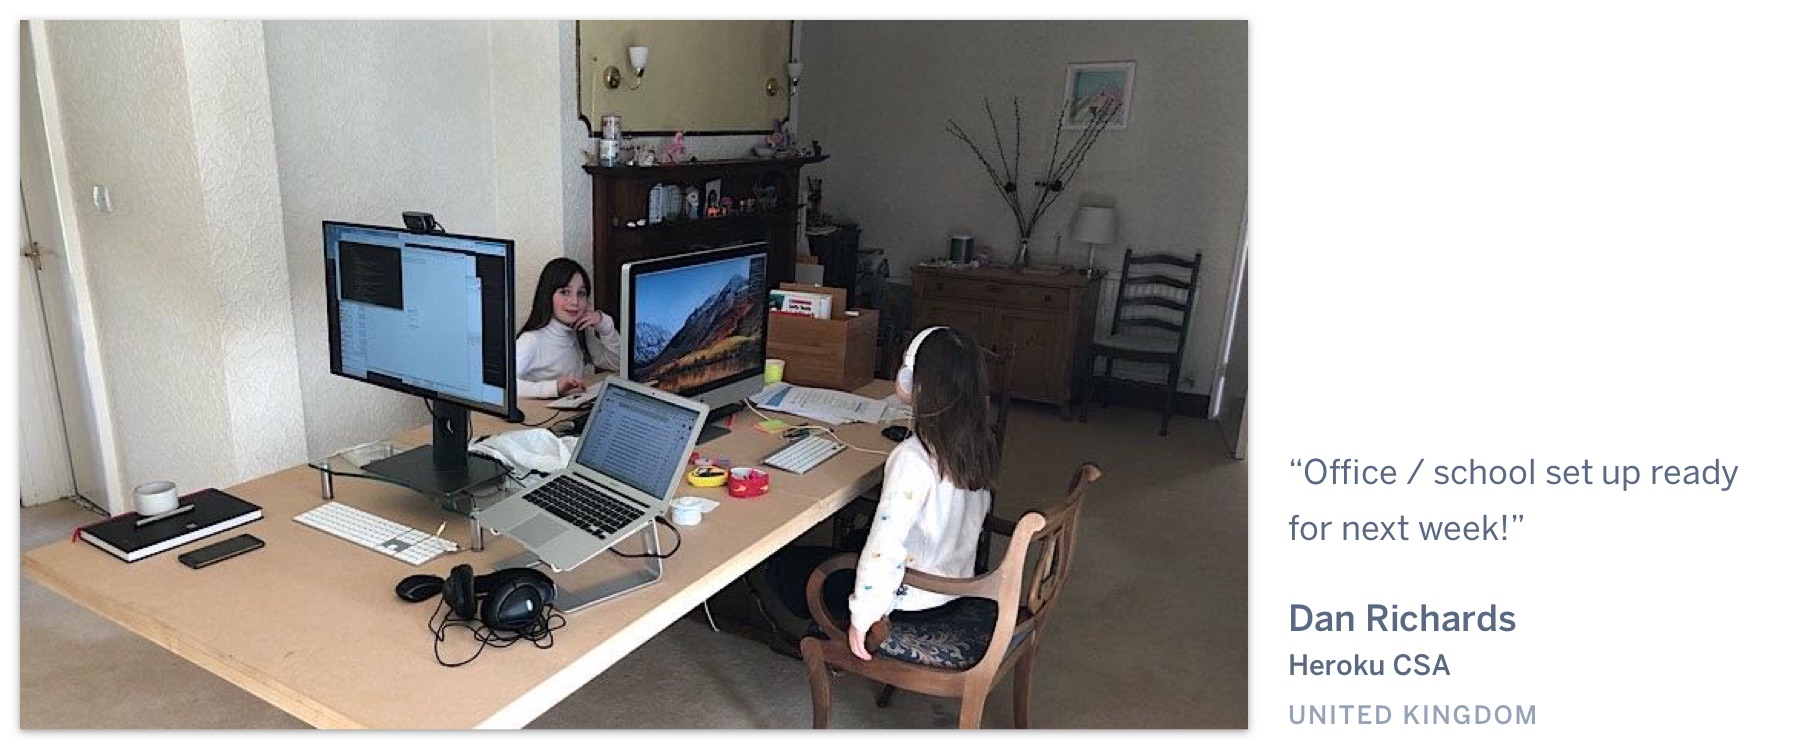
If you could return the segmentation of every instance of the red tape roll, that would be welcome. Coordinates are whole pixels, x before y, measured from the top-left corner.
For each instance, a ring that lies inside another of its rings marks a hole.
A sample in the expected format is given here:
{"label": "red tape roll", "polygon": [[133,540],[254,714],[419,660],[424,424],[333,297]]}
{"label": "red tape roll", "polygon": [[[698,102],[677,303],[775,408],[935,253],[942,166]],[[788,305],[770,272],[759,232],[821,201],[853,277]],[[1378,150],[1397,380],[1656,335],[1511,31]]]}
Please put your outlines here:
{"label": "red tape roll", "polygon": [[754,468],[744,467],[731,469],[727,485],[727,491],[730,496],[739,498],[760,496],[767,493],[770,482],[769,473]]}

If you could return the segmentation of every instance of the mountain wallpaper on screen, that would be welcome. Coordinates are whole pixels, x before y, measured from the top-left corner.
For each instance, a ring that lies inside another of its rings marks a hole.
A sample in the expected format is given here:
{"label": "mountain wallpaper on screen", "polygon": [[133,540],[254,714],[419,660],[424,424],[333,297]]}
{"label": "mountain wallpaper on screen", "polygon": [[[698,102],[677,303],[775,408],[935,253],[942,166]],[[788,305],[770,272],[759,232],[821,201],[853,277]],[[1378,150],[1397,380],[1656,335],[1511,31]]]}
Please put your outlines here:
{"label": "mountain wallpaper on screen", "polygon": [[747,277],[736,275],[721,289],[690,312],[679,329],[672,334],[653,324],[635,322],[633,347],[636,361],[642,364],[630,374],[633,381],[652,383],[665,390],[681,393],[742,371],[762,367],[760,346],[765,304],[754,291]]}

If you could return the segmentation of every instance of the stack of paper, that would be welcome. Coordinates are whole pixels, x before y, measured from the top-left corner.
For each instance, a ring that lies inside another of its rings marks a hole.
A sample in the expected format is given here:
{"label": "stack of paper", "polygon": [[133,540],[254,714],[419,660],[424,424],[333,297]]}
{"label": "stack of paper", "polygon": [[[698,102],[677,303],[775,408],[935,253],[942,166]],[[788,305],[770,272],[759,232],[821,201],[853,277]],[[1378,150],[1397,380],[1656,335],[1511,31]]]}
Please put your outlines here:
{"label": "stack of paper", "polygon": [[775,383],[766,387],[750,400],[758,408],[782,412],[834,425],[849,422],[881,422],[886,418],[888,405],[882,401],[840,391]]}

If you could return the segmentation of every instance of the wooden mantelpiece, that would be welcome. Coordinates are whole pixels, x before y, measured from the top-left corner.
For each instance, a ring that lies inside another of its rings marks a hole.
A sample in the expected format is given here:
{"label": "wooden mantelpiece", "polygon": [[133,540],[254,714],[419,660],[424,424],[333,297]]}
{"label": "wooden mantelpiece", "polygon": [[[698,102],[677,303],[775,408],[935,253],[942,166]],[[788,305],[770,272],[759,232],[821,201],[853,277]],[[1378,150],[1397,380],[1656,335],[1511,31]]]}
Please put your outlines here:
{"label": "wooden mantelpiece", "polygon": [[[593,177],[594,240],[592,262],[596,306],[618,317],[620,268],[623,263],[678,254],[694,249],[762,239],[770,243],[769,284],[793,281],[798,239],[801,167],[825,160],[826,156],[780,159],[738,159],[649,166],[583,167]],[[712,218],[663,222],[634,228],[628,224],[647,217],[650,188],[659,183],[703,188],[711,180],[720,180],[722,194],[736,201],[754,196],[756,187],[767,185],[775,187],[777,203],[751,213]]]}

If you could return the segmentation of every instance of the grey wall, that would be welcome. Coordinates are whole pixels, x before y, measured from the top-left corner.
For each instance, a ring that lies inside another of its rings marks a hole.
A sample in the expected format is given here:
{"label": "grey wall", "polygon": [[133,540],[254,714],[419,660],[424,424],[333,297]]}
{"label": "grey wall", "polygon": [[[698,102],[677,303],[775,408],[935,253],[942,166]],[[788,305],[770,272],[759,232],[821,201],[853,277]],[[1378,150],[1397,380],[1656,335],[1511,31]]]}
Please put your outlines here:
{"label": "grey wall", "polygon": [[[811,173],[825,176],[824,211],[860,222],[864,246],[883,247],[901,278],[913,261],[943,255],[948,234],[967,231],[1008,257],[1016,236],[1010,214],[969,149],[944,130],[948,118],[975,134],[989,132],[981,98],[992,99],[1007,141],[1011,142],[1011,101],[1016,94],[1022,111],[1023,162],[1042,165],[1048,158],[1068,62],[1134,60],[1137,66],[1129,125],[1101,137],[1064,196],[1039,223],[1033,238],[1035,259],[1047,259],[1059,232],[1066,236],[1074,209],[1085,202],[1118,207],[1118,241],[1098,253],[1098,264],[1115,270],[1126,244],[1140,251],[1203,252],[1202,295],[1191,331],[1181,390],[1199,393],[1210,391],[1232,263],[1247,193],[1247,22],[1129,21],[912,22],[808,21],[801,46],[806,75],[800,107],[802,139],[819,139],[832,158]],[[1085,264],[1086,246],[1064,239],[1061,256],[1064,263]]]}

